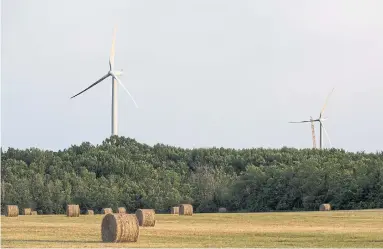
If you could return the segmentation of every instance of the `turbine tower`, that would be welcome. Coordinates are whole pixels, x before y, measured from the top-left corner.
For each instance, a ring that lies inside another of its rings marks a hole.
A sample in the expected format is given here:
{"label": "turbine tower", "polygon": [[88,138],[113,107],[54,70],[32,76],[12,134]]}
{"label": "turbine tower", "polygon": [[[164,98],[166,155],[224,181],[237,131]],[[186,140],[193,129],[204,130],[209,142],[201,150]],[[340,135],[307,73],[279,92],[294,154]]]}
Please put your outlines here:
{"label": "turbine tower", "polygon": [[[112,125],[111,130],[112,135],[117,135],[118,133],[118,110],[118,87],[117,83],[118,83],[113,77],[112,79],[112,104],[111,127]],[[110,55],[110,69],[111,71],[114,66],[115,49],[115,45],[116,31],[117,27],[115,25],[113,32],[112,45]]]}
{"label": "turbine tower", "polygon": [[305,123],[310,122],[312,126],[312,131],[313,143],[314,149],[316,146],[315,135],[314,126],[314,122],[319,122],[320,128],[319,146],[321,150],[323,147],[323,131],[325,133],[330,145],[331,148],[332,146],[332,144],[326,129],[323,123],[323,121],[327,120],[327,118],[324,118],[323,115],[325,109],[327,105],[329,98],[334,90],[334,87],[327,97],[325,101],[325,103],[317,119],[312,119],[310,116],[310,120],[307,120],[295,122],[288,122],[291,123]]}
{"label": "turbine tower", "polygon": [[77,94],[71,97],[71,99],[81,94],[94,86],[98,84],[110,76],[112,76],[112,107],[111,124],[112,122],[111,129],[112,135],[117,135],[118,133],[118,103],[117,99],[118,95],[117,89],[118,91],[118,84],[123,87],[124,90],[128,93],[136,107],[137,109],[138,107],[133,97],[128,90],[122,83],[120,79],[116,76],[122,76],[123,74],[123,70],[118,71],[114,70],[115,45],[115,41],[116,31],[117,27],[115,26],[114,28],[112,44],[109,60],[109,66],[110,68],[107,74],[105,75],[97,81],[85,89]]}
{"label": "turbine tower", "polygon": [[316,144],[315,129],[314,122],[311,116],[310,117],[311,124],[312,136],[313,148],[316,149]]}

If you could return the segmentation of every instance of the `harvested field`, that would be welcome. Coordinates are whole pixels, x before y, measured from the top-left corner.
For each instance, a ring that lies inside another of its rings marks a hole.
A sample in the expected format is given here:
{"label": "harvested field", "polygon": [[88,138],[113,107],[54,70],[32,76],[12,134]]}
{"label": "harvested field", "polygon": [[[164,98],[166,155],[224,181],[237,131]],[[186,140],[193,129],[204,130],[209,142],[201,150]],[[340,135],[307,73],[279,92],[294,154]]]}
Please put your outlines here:
{"label": "harvested field", "polygon": [[69,219],[64,215],[19,216],[19,218],[1,217],[2,247],[82,247],[104,248],[109,247],[179,247],[312,247],[360,247],[368,247],[383,248],[383,210],[365,211],[297,212],[271,213],[231,213],[195,214],[191,216],[177,216],[169,214],[156,214],[157,223],[155,227],[140,228],[140,235],[138,241],[133,243],[102,243],[100,226],[104,215],[82,216],[75,219]]}

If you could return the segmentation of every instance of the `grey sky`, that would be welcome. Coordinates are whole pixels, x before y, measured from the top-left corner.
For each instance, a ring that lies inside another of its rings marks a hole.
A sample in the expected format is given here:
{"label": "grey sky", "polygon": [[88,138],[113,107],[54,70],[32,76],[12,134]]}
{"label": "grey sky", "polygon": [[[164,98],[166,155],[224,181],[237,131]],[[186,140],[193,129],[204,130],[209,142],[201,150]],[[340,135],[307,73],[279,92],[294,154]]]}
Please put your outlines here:
{"label": "grey sky", "polygon": [[[115,67],[125,69],[121,80],[132,93],[140,108],[136,109],[126,93],[119,89],[119,135],[131,137],[148,144],[161,143],[185,147],[278,147],[285,146],[303,148],[312,146],[310,124],[288,124],[288,121],[317,117],[328,93],[336,87],[324,115],[329,117],[325,124],[334,147],[355,151],[359,150],[374,151],[383,149],[383,114],[383,73],[383,1],[375,0],[280,1],[196,0],[181,1],[71,0],[59,1],[37,0],[2,0],[1,116],[2,146],[23,148],[34,146],[49,149],[60,149],[86,141],[97,144],[111,135],[111,80],[105,81],[75,99],[68,99],[107,73],[113,26],[118,25],[116,45]],[[319,141],[319,125],[315,131]]]}

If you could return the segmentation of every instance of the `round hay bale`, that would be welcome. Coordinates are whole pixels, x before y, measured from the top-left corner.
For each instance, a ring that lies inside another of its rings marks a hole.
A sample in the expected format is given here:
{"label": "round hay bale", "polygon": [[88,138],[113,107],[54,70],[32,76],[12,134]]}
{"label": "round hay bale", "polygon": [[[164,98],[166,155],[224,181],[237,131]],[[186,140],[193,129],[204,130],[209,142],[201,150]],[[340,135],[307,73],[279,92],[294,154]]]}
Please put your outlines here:
{"label": "round hay bale", "polygon": [[69,204],[67,206],[66,213],[67,217],[79,217],[80,213],[80,210],[79,205]]}
{"label": "round hay bale", "polygon": [[136,211],[136,215],[138,220],[139,226],[144,226],[142,227],[151,226],[155,226],[156,221],[155,218],[155,210],[153,209],[139,209]]}
{"label": "round hay bale", "polygon": [[114,214],[110,213],[105,215],[102,221],[101,228],[102,242],[137,242],[139,235],[139,228],[138,221],[136,216],[132,214]]}
{"label": "round hay bale", "polygon": [[227,211],[227,209],[223,207],[220,207],[218,210],[219,213],[226,213]]}
{"label": "round hay bale", "polygon": [[8,217],[17,217],[19,214],[19,209],[17,205],[7,205],[5,211],[5,216]]}
{"label": "round hay bale", "polygon": [[126,213],[126,211],[125,207],[119,207],[118,209],[118,213]]}
{"label": "round hay bale", "polygon": [[111,208],[103,208],[101,212],[103,214],[107,214],[111,213],[112,215],[113,211]]}
{"label": "round hay bale", "polygon": [[179,208],[179,215],[191,215],[189,216],[193,215],[193,206],[189,204],[181,204]]}
{"label": "round hay bale", "polygon": [[323,204],[321,204],[319,210],[320,211],[331,211],[331,205],[327,203]]}
{"label": "round hay bale", "polygon": [[177,205],[176,207],[172,207],[170,211],[171,214],[179,214],[179,208]]}
{"label": "round hay bale", "polygon": [[37,215],[37,211],[31,211],[31,215]]}
{"label": "round hay bale", "polygon": [[23,215],[31,215],[32,209],[30,208],[24,208],[23,211]]}
{"label": "round hay bale", "polygon": [[86,213],[86,215],[94,215],[94,211],[89,209],[88,209]]}

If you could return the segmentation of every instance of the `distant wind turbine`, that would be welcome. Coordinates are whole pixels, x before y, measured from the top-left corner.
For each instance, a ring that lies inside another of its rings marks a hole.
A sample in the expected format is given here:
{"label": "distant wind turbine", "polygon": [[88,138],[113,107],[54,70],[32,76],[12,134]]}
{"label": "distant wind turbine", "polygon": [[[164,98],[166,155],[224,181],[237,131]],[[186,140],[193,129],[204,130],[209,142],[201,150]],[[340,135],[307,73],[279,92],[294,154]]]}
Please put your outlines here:
{"label": "distant wind turbine", "polygon": [[319,122],[320,128],[320,149],[324,148],[323,147],[323,131],[325,133],[330,145],[331,148],[332,146],[332,144],[326,129],[323,123],[323,121],[327,120],[327,118],[323,118],[323,114],[328,102],[329,98],[334,90],[334,87],[327,97],[325,101],[325,103],[317,119],[312,119],[310,116],[310,120],[307,120],[295,122],[288,122],[291,123],[306,123],[310,122],[312,125],[312,133],[314,149],[316,147],[314,126],[313,125],[314,122]]}
{"label": "distant wind turbine", "polygon": [[117,135],[118,131],[118,127],[117,116],[118,116],[117,109],[118,102],[117,101],[117,93],[118,87],[117,83],[121,85],[126,92],[128,93],[136,107],[137,108],[139,107],[138,106],[133,97],[128,90],[122,83],[118,76],[122,76],[123,74],[123,70],[118,71],[114,70],[115,45],[116,29],[118,28],[115,26],[114,28],[112,44],[110,56],[109,61],[109,66],[110,68],[107,74],[85,89],[77,94],[71,97],[71,99],[83,93],[101,82],[111,76],[112,78],[112,135]]}

